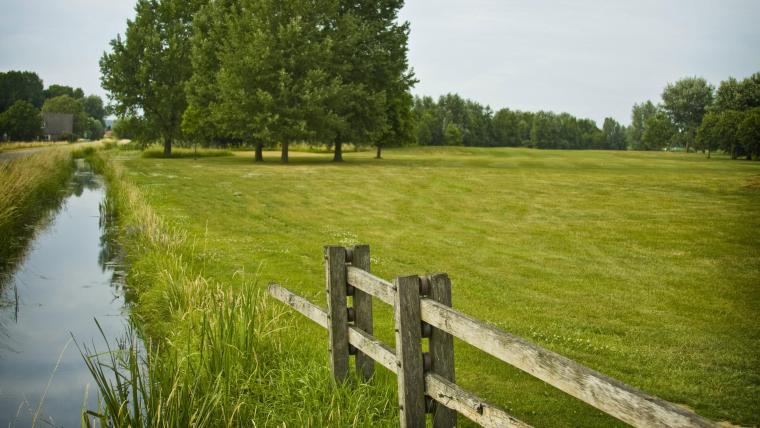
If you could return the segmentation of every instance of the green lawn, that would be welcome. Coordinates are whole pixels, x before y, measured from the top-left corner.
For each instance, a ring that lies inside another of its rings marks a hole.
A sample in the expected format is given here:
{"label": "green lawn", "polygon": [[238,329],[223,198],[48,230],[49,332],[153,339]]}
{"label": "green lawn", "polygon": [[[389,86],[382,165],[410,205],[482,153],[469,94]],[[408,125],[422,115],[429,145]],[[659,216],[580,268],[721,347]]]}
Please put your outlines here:
{"label": "green lawn", "polygon": [[[500,149],[432,148],[385,151],[386,160],[372,160],[374,152],[346,153],[346,163],[333,164],[327,154],[291,153],[291,164],[279,164],[276,153],[265,153],[268,163],[253,164],[252,153],[238,152],[232,157],[192,159],[149,159],[132,152],[115,157],[161,216],[193,234],[207,263],[205,275],[232,284],[241,270],[258,273],[261,287],[274,280],[324,305],[323,245],[370,243],[374,273],[391,280],[396,275],[445,271],[452,277],[454,307],[650,393],[687,406],[709,418],[750,425],[760,423],[760,162],[707,159],[697,154]],[[456,343],[457,382],[531,423],[540,426],[610,426],[615,421],[586,405],[463,344]],[[326,333],[303,320],[302,339],[326,365]],[[390,311],[378,304],[377,334],[391,342]],[[393,382],[390,374],[383,372],[377,382]]]}

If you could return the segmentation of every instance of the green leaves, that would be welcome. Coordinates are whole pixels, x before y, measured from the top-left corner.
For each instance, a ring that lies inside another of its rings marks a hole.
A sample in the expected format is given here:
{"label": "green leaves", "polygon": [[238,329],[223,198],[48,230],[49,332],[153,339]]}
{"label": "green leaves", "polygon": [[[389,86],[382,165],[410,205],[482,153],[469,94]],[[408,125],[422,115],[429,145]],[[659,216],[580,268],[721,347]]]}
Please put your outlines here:
{"label": "green leaves", "polygon": [[190,61],[190,42],[193,18],[201,2],[196,0],[189,1],[173,0],[139,0],[136,6],[136,15],[134,21],[128,21],[124,39],[118,37],[111,42],[111,53],[105,53],[100,62],[102,86],[107,90],[114,110],[120,116],[141,116],[148,134],[158,134],[164,139],[165,153],[170,154],[172,141],[182,137],[181,122],[182,115],[186,108],[185,85],[192,73]]}
{"label": "green leaves", "polygon": [[6,133],[11,140],[23,141],[26,140],[32,140],[40,135],[42,124],[42,119],[39,111],[29,102],[22,100],[18,100],[5,111],[0,114],[0,139]]}

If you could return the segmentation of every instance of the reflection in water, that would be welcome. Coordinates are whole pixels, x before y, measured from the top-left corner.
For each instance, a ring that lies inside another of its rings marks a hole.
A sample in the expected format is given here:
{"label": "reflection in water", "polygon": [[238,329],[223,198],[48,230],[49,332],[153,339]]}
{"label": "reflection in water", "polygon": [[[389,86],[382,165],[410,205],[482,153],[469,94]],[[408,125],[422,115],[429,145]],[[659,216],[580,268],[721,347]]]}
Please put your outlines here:
{"label": "reflection in water", "polygon": [[123,271],[119,268],[118,249],[113,246],[114,229],[101,178],[94,174],[87,164],[80,160],[69,194],[53,217],[41,227],[15,271],[8,277],[0,298],[0,426],[28,426],[35,422],[40,425],[80,426],[82,408],[97,409],[96,394],[88,372],[75,346],[69,346],[72,335],[80,342],[102,347],[103,343],[93,319],[97,318],[107,337],[116,337],[122,333],[126,315],[123,294]]}

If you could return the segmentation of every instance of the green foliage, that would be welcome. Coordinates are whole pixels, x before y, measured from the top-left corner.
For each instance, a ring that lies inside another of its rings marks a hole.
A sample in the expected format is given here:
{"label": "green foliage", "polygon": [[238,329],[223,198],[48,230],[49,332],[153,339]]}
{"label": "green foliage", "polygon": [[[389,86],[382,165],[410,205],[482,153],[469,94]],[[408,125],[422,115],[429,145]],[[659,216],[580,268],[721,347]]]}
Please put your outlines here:
{"label": "green foliage", "polygon": [[668,84],[662,93],[663,109],[668,115],[680,133],[684,134],[685,147],[687,152],[699,125],[708,108],[712,104],[714,88],[703,78],[691,77],[682,79],[673,84]]}
{"label": "green foliage", "polygon": [[284,161],[290,144],[301,141],[332,145],[339,161],[345,142],[356,146],[375,144],[379,147],[403,144],[411,140],[412,132],[410,85],[414,82],[406,61],[408,25],[396,22],[402,2],[391,1],[369,4],[328,0],[313,2],[288,2],[231,0],[206,3],[194,18],[192,45],[193,73],[187,86],[188,107],[183,116],[183,130],[200,142],[224,145],[230,141],[253,143],[259,147],[282,143]]}
{"label": "green foliage", "polygon": [[456,124],[452,123],[448,123],[444,131],[443,140],[444,145],[451,146],[461,146],[463,143],[463,139],[462,132]]}
{"label": "green foliage", "polygon": [[534,115],[530,136],[531,147],[535,148],[544,149],[554,148],[559,143],[560,135],[559,122],[555,118],[554,113],[541,111]]}
{"label": "green foliage", "polygon": [[721,118],[721,114],[714,112],[708,112],[704,117],[697,131],[696,138],[697,148],[707,151],[709,158],[711,153],[718,149],[722,144],[722,137],[719,131],[719,125]]}
{"label": "green foliage", "polygon": [[27,101],[22,100],[18,100],[9,108],[0,114],[0,139],[2,139],[3,135],[7,135],[9,139],[17,141],[27,141],[35,139],[41,134],[42,122],[40,111]]}
{"label": "green foliage", "polygon": [[336,151],[335,161],[340,159],[340,144],[348,142],[360,147],[372,143],[378,147],[378,157],[383,146],[404,144],[412,140],[411,112],[412,100],[409,90],[416,81],[408,66],[407,56],[409,31],[409,23],[399,23],[398,15],[404,1],[392,0],[383,0],[375,2],[361,2],[342,0],[338,2],[336,25],[330,36],[333,42],[332,57],[330,61],[330,71],[339,77],[341,83],[340,94],[329,102],[330,109],[336,112],[339,118],[335,125],[335,137],[333,141]]}
{"label": "green foliage", "polygon": [[112,130],[116,137],[120,139],[125,139],[134,140],[140,138],[147,140],[145,137],[149,134],[141,117],[127,116],[115,120],[112,126]]}
{"label": "green foliage", "polygon": [[626,141],[626,135],[625,128],[615,120],[609,117],[604,120],[602,131],[604,135],[604,148],[614,150],[625,150],[627,146]]}
{"label": "green foliage", "polygon": [[92,117],[87,117],[87,128],[84,133],[84,137],[93,140],[97,140],[103,137],[105,130],[103,123],[99,120]]}
{"label": "green foliage", "polygon": [[84,137],[90,128],[89,118],[82,108],[82,104],[77,100],[67,95],[61,95],[46,100],[42,108],[42,113],[64,113],[73,115],[73,133],[77,136]]}
{"label": "green foliage", "polygon": [[38,109],[42,106],[44,100],[43,89],[43,82],[36,73],[27,71],[10,71],[6,72],[0,72],[0,114],[18,101],[25,101],[31,104]]}
{"label": "green foliage", "polygon": [[519,124],[519,118],[517,113],[505,108],[498,111],[493,115],[492,123],[493,137],[495,141],[502,142],[500,145],[511,147],[515,147],[519,146],[521,142],[519,136],[518,128]]}
{"label": "green foliage", "polygon": [[760,159],[760,108],[753,108],[753,109],[746,111],[737,131],[737,137],[745,152],[748,156],[753,155],[756,160]]}
{"label": "green foliage", "polygon": [[566,113],[541,112],[535,113],[503,109],[493,114],[490,108],[473,101],[464,99],[454,93],[439,98],[437,102],[429,97],[415,98],[413,111],[417,126],[416,137],[418,145],[456,145],[490,147],[503,146],[522,146],[546,149],[624,149],[625,145],[616,138],[614,146],[608,145],[602,132],[592,120],[576,118]]}
{"label": "green foliage", "polygon": [[247,139],[252,137],[243,132],[237,132],[245,127],[245,122],[237,122],[216,106],[221,102],[217,79],[220,66],[220,55],[230,30],[227,17],[239,13],[237,0],[223,1],[207,2],[200,7],[193,20],[191,51],[192,72],[186,85],[187,107],[183,114],[182,130],[188,137],[204,145],[209,145],[232,139]]}
{"label": "green foliage", "polygon": [[[449,145],[452,141],[459,145],[460,137],[452,139],[452,131],[461,135],[461,144],[467,146],[491,146],[495,145],[492,135],[491,122],[492,113],[489,107],[483,106],[476,102],[464,99],[456,94],[447,94],[439,98],[436,103],[431,97],[416,98],[414,104],[414,113],[419,127],[423,130],[421,136],[418,129],[418,145]],[[454,131],[450,125],[455,126],[459,131]],[[422,135],[428,139],[420,139]]]}
{"label": "green foliage", "polygon": [[103,100],[99,96],[95,95],[89,95],[89,96],[79,99],[79,101],[82,105],[83,111],[89,116],[99,121],[103,124],[106,112],[104,107]]}
{"label": "green foliage", "polygon": [[734,77],[730,77],[726,80],[721,82],[716,92],[714,102],[712,109],[719,112],[729,110],[742,110],[742,103],[740,91],[741,91],[739,82]]}
{"label": "green foliage", "polygon": [[661,150],[665,148],[670,149],[673,145],[678,132],[678,129],[669,116],[661,111],[648,118],[644,124],[644,131],[641,140],[641,150]]}
{"label": "green foliage", "polygon": [[288,144],[299,141],[331,141],[342,119],[336,112],[329,109],[327,104],[343,94],[339,77],[329,72],[329,62],[332,57],[332,46],[323,29],[330,28],[335,15],[335,2],[324,0],[312,2],[293,2],[242,0],[240,6],[244,12],[225,17],[230,27],[223,49],[219,53],[221,67],[217,77],[221,102],[216,107],[222,116],[235,123],[241,136],[270,143],[281,142],[283,147],[282,160],[288,161]]}
{"label": "green foliage", "polygon": [[729,110],[742,111],[754,108],[760,107],[760,71],[744,79],[740,82],[731,77],[721,83],[716,93],[713,109],[719,112]]}
{"label": "green foliage", "polygon": [[47,99],[54,98],[62,96],[67,96],[78,100],[84,98],[84,91],[80,88],[74,88],[69,86],[54,84],[44,90],[44,98]]}
{"label": "green foliage", "polygon": [[185,85],[192,72],[190,60],[190,41],[193,17],[201,2],[197,0],[138,0],[136,7],[136,17],[128,22],[124,40],[119,36],[111,42],[111,51],[104,54],[100,61],[102,86],[108,91],[114,110],[119,117],[139,116],[146,132],[163,138],[165,154],[170,155],[173,142],[182,136],[181,127],[182,115],[186,108]]}
{"label": "green foliage", "polygon": [[651,101],[647,101],[640,104],[634,104],[631,116],[631,124],[628,130],[628,136],[629,144],[633,150],[650,150],[654,148],[649,148],[644,143],[642,139],[646,128],[647,121],[658,113],[658,109]]}

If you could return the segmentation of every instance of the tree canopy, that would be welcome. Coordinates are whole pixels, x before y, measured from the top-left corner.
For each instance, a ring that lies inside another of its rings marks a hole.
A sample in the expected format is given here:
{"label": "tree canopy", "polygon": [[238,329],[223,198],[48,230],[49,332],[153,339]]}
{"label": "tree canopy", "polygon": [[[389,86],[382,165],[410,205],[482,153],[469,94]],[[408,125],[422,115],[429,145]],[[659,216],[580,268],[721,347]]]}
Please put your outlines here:
{"label": "tree canopy", "polygon": [[684,134],[685,148],[688,153],[691,142],[693,142],[696,131],[713,100],[714,87],[703,78],[689,77],[667,85],[662,94],[663,108],[680,132]]}
{"label": "tree canopy", "polygon": [[107,90],[114,110],[120,116],[137,115],[141,116],[147,132],[144,136],[158,136],[163,139],[165,156],[171,155],[172,143],[182,137],[181,122],[186,106],[185,86],[192,72],[190,60],[190,41],[193,17],[202,2],[198,0],[137,0],[135,19],[128,21],[124,39],[118,37],[111,41],[111,51],[104,54],[100,61],[102,86]]}
{"label": "tree canopy", "polygon": [[32,140],[36,138],[40,135],[42,124],[42,119],[39,110],[32,104],[24,100],[18,100],[10,107],[0,114],[0,137],[6,135],[12,140],[22,141],[25,140]]}
{"label": "tree canopy", "polygon": [[0,112],[4,111],[20,100],[26,101],[39,109],[42,105],[45,99],[43,91],[43,82],[36,73],[27,71],[9,71],[7,72],[0,72]]}

